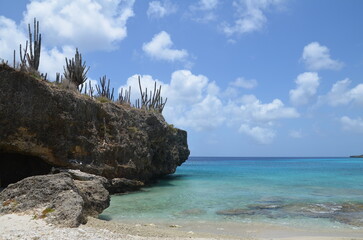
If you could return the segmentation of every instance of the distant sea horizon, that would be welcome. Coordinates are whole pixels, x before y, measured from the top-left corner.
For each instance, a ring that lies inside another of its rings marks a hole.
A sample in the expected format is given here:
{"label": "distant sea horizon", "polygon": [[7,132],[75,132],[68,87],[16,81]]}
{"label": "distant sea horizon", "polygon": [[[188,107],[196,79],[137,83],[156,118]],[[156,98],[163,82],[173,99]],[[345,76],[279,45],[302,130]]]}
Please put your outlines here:
{"label": "distant sea horizon", "polygon": [[125,195],[116,195],[111,197],[111,206],[99,217],[110,221],[162,222],[179,221],[224,223],[222,222],[245,223],[271,223],[299,227],[310,227],[323,226],[329,228],[363,228],[363,159],[346,157],[198,157],[191,157],[181,166],[177,169],[176,173],[165,177],[153,186],[143,188],[141,191]]}

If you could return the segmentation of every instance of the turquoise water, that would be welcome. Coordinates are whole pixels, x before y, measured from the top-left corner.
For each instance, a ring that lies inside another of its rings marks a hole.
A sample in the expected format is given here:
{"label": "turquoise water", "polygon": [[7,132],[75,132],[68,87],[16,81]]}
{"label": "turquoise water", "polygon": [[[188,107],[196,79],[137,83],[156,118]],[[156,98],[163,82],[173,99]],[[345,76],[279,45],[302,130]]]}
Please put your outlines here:
{"label": "turquoise water", "polygon": [[268,222],[280,222],[286,224],[314,224],[318,223],[338,226],[342,224],[357,227],[363,227],[363,159],[345,158],[226,158],[192,157],[179,168],[176,173],[161,180],[155,185],[127,195],[117,195],[111,197],[111,206],[102,213],[101,218],[113,220],[142,221],[173,221],[178,220],[197,221]]}

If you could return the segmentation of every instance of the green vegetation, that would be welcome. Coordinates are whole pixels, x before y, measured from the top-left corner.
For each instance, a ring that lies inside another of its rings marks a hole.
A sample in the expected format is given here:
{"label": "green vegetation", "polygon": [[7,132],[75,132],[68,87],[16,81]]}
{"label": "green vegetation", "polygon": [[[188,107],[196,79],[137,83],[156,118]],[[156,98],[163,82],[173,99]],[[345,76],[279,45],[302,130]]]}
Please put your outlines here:
{"label": "green vegetation", "polygon": [[110,89],[110,79],[108,79],[108,83],[106,86],[106,75],[100,78],[100,85],[96,85],[96,89],[99,97],[103,97],[108,99],[112,101],[113,101],[113,95],[114,91],[113,87],[111,92]]}
{"label": "green vegetation", "polygon": [[[89,80],[87,83],[87,74],[90,68],[86,66],[86,62],[82,60],[82,56],[78,50],[76,47],[76,52],[74,58],[70,59],[65,58],[66,65],[64,67],[64,74],[56,73],[56,85],[66,89],[79,92],[103,103],[114,102],[114,88],[110,89],[110,79],[106,80],[106,76],[101,77],[98,84],[94,88]],[[23,49],[20,43],[19,52],[20,63],[16,64],[16,52],[14,49],[13,68],[22,72],[26,72],[31,76],[40,80],[47,81],[47,74],[43,74],[38,71],[40,61],[41,43],[41,35],[39,31],[39,22],[34,17],[34,28],[32,33],[30,25],[28,23],[29,39],[25,44],[25,48]],[[157,87],[156,80],[155,82],[154,89],[149,92],[147,88],[143,91],[139,75],[138,79],[141,98],[136,100],[134,105],[131,104],[130,95],[131,97],[131,85],[125,92],[122,88],[115,103],[136,108],[162,113],[168,98],[161,97],[161,86]],[[1,59],[0,65],[9,66],[7,61]],[[94,93],[96,89],[97,94]]]}
{"label": "green vegetation", "polygon": [[112,101],[108,98],[103,96],[98,96],[94,98],[96,99],[96,100],[102,103],[108,103]]}
{"label": "green vegetation", "polygon": [[14,199],[10,199],[5,201],[2,203],[2,205],[3,207],[10,206],[14,207],[15,206],[19,203]]}
{"label": "green vegetation", "polygon": [[66,63],[66,67],[64,67],[64,77],[73,83],[81,93],[84,84],[87,80],[87,76],[86,75],[89,69],[89,67],[87,68],[85,62],[82,62],[82,57],[80,53],[78,52],[78,48],[76,48],[75,58],[69,59],[65,58]]}
{"label": "green vegetation", "polygon": [[173,124],[168,124],[168,127],[170,131],[174,134],[176,134],[178,130],[177,131],[177,127],[176,129]]}
{"label": "green vegetation", "polygon": [[48,214],[55,211],[55,209],[47,207],[48,208],[46,208],[40,213],[42,214],[38,216],[36,213],[33,217],[34,220],[39,219],[43,219],[47,217],[47,213]]}
{"label": "green vegetation", "polygon": [[130,133],[134,134],[141,133],[141,131],[136,127],[129,127],[127,128],[129,132]]}

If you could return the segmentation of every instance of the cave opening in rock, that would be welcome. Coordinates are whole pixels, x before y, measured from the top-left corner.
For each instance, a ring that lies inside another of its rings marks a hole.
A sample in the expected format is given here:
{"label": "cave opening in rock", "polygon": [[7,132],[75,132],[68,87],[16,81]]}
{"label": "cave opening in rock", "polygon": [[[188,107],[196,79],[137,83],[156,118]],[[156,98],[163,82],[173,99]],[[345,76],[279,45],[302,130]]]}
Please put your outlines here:
{"label": "cave opening in rock", "polygon": [[0,151],[0,188],[6,188],[9,184],[14,183],[18,181],[27,177],[37,175],[47,174],[51,171],[52,166],[44,161],[38,157],[26,155],[15,153],[8,153]]}

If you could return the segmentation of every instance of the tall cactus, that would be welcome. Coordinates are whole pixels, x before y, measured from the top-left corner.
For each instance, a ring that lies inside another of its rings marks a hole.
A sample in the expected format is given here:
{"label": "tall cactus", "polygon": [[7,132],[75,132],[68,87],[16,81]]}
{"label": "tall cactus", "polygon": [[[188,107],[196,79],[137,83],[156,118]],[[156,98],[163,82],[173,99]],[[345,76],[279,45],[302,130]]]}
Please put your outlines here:
{"label": "tall cactus", "polygon": [[74,58],[70,59],[65,58],[66,62],[66,67],[64,67],[64,77],[76,85],[77,89],[81,92],[82,91],[83,83],[85,83],[87,79],[86,75],[90,67],[86,68],[86,64],[84,60],[84,62],[82,62],[82,57],[80,53],[78,52],[78,48],[76,48],[76,53]]}
{"label": "tall cactus", "polygon": [[157,90],[157,85],[155,80],[154,89],[154,91],[150,91],[150,95],[148,97],[148,92],[146,87],[145,92],[142,91],[140,76],[138,78],[139,86],[141,97],[141,105],[140,107],[140,102],[136,101],[136,107],[141,108],[143,108],[147,110],[155,110],[161,113],[162,113],[163,110],[167,101],[167,98],[165,98],[165,102],[161,96],[161,84]]}
{"label": "tall cactus", "polygon": [[121,88],[121,90],[119,94],[118,101],[120,104],[131,105],[130,96],[131,98],[131,86],[129,86],[129,90],[125,89],[125,93],[123,95],[123,88]]}
{"label": "tall cactus", "polygon": [[36,18],[34,18],[34,35],[32,40],[32,36],[30,24],[28,24],[29,38],[29,49],[30,53],[27,54],[27,58],[28,64],[31,70],[38,71],[40,59],[41,45],[41,34],[39,34],[39,21],[36,21]]}
{"label": "tall cactus", "polygon": [[107,77],[106,76],[102,76],[104,77],[100,78],[100,85],[96,85],[96,89],[99,97],[104,97],[108,99],[113,101],[114,95],[113,97],[114,92],[114,88],[113,87],[111,92],[110,89],[110,79],[108,79],[108,83],[106,86],[106,81]]}

